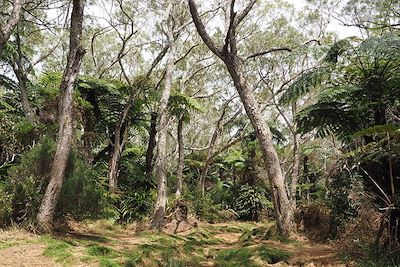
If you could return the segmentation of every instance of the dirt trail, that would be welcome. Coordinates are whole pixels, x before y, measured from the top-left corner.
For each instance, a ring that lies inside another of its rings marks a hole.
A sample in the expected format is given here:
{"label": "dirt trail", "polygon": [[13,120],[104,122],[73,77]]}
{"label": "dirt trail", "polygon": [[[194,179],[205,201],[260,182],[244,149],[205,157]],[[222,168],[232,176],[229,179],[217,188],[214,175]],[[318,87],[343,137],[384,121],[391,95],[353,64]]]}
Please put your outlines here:
{"label": "dirt trail", "polygon": [[[125,252],[130,251],[135,251],[142,245],[148,245],[153,243],[158,234],[154,232],[144,232],[144,235],[135,233],[134,229],[115,229],[108,231],[103,228],[89,229],[83,226],[64,236],[55,236],[56,240],[64,241],[68,240],[75,244],[68,249],[72,254],[69,266],[99,266],[101,258],[92,257],[87,254],[88,248],[94,244],[110,248],[119,255],[110,259],[124,267],[123,263],[127,258]],[[40,237],[26,232],[20,232],[16,234],[10,231],[0,231],[0,267],[23,267],[38,266],[43,267],[64,266],[50,257],[42,255],[47,245],[40,241]],[[317,266],[334,267],[345,266],[337,257],[335,248],[329,245],[312,243],[304,239],[298,242],[283,243],[276,240],[262,240],[253,238],[247,248],[263,246],[286,251],[291,255],[287,261],[274,264],[269,264],[256,259],[258,266],[301,266],[310,267]],[[207,243],[198,248],[204,249],[204,257],[199,266],[215,266],[215,256],[219,251],[243,248],[244,243],[241,238],[245,230],[240,223],[230,224],[202,224],[196,229],[186,229],[178,233],[175,237],[185,238],[195,233],[200,233],[207,231],[213,233],[209,240],[219,240],[219,243]],[[135,266],[141,266],[150,260],[159,260],[158,258],[146,258]],[[174,236],[167,233],[164,238]],[[86,262],[81,261],[84,257],[88,258]],[[186,243],[176,243],[179,247]]]}
{"label": "dirt trail", "polygon": [[62,266],[53,261],[51,258],[43,256],[43,252],[46,246],[42,244],[25,244],[23,245],[18,245],[7,248],[0,250],[0,266],[8,267],[12,267],[16,266],[21,267],[53,267]]}

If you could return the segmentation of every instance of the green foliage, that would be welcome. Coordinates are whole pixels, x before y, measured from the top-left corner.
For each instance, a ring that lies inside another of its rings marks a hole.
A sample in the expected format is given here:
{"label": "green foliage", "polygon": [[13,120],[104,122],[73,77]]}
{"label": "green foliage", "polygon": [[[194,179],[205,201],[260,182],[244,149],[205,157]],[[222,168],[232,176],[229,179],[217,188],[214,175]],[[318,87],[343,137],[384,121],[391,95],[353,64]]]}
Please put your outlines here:
{"label": "green foliage", "polygon": [[215,204],[208,193],[207,193],[203,196],[201,196],[200,192],[197,191],[193,194],[189,194],[185,196],[189,201],[192,207],[193,212],[201,219],[211,223],[215,223],[217,222],[224,221],[225,217],[220,214],[220,211],[224,210],[224,209],[221,204]]}
{"label": "green foliage", "polygon": [[23,155],[19,164],[11,167],[9,170],[8,175],[4,181],[4,190],[6,194],[1,196],[1,198],[8,196],[11,200],[12,216],[8,218],[3,218],[3,221],[20,223],[34,219],[41,201],[41,198],[46,186],[45,180],[48,175],[48,166],[50,166],[52,157],[55,150],[55,143],[50,139],[45,137],[40,144],[38,144],[32,149],[24,155]]}
{"label": "green foliage", "polygon": [[[400,62],[400,37],[392,35],[381,37],[374,37],[366,39],[357,46],[350,45],[350,43],[344,41],[334,45],[327,57],[332,58],[335,53],[335,67],[321,83],[325,82],[324,89],[319,95],[317,101],[299,112],[297,118],[301,132],[308,132],[316,128],[318,135],[324,136],[330,133],[335,133],[344,138],[362,129],[377,125],[385,124],[385,110],[391,107],[395,107],[400,91],[400,77],[397,67]],[[308,79],[307,75],[299,79]]]}
{"label": "green foliage", "polygon": [[168,104],[168,109],[170,114],[177,117],[182,116],[182,118],[185,122],[189,122],[190,120],[190,113],[193,112],[203,112],[204,110],[200,104],[196,99],[192,98],[187,95],[181,93],[175,92],[170,96]]}
{"label": "green foliage", "polygon": [[[17,164],[9,169],[8,174],[3,182],[2,191],[5,193],[0,196],[1,202],[9,204],[4,207],[3,216],[0,220],[4,223],[9,223],[13,222],[18,223],[30,222],[34,220],[41,202],[42,197],[46,188],[49,177],[49,172],[55,150],[55,142],[48,137],[44,137],[41,142],[21,157],[21,161]],[[66,170],[66,178],[61,193],[59,203],[57,207],[57,216],[62,216],[68,214],[77,219],[92,218],[97,218],[102,216],[102,211],[105,207],[104,189],[97,184],[97,176],[93,169],[87,167],[83,161],[76,152],[72,151],[69,158]]]}
{"label": "green foliage", "polygon": [[260,216],[260,212],[270,206],[271,203],[267,200],[265,190],[258,186],[254,186],[244,185],[240,187],[236,201],[235,206],[235,210],[239,216],[240,219],[245,220],[251,220],[258,221]]}
{"label": "green foliage", "polygon": [[361,197],[364,191],[364,187],[362,183],[362,177],[357,172],[344,169],[343,171],[338,171],[331,181],[328,185],[329,190],[329,194],[326,203],[331,211],[331,224],[333,227],[334,232],[331,232],[332,236],[335,236],[340,229],[351,219],[355,217],[359,208],[361,204]]}
{"label": "green foliage", "polygon": [[94,169],[90,168],[84,163],[83,159],[79,157],[75,151],[72,151],[69,157],[66,171],[66,175],[57,208],[59,215],[71,214],[75,219],[80,220],[88,218],[101,218],[103,215],[102,211],[106,208],[105,188],[99,186],[98,181],[99,177]]}
{"label": "green foliage", "polygon": [[112,196],[112,208],[113,218],[119,223],[130,223],[134,221],[139,220],[150,214],[151,210],[153,209],[155,196],[154,192],[149,192],[146,190],[141,189],[137,190],[131,190],[128,188],[122,188],[123,190],[120,194]]}
{"label": "green foliage", "polygon": [[296,100],[308,93],[314,89],[320,89],[325,81],[329,76],[331,70],[330,66],[326,66],[328,67],[317,68],[309,71],[302,75],[301,77],[291,84],[281,97],[279,101],[281,105],[282,104],[287,105],[295,100]]}
{"label": "green foliage", "polygon": [[113,218],[120,223],[128,223],[139,220],[148,215],[149,215],[153,208],[155,199],[155,183],[152,177],[148,177],[145,173],[144,162],[145,164],[145,152],[143,147],[130,145],[124,150],[121,161],[119,180],[119,188],[120,192],[117,194],[112,196],[111,203],[111,210]]}

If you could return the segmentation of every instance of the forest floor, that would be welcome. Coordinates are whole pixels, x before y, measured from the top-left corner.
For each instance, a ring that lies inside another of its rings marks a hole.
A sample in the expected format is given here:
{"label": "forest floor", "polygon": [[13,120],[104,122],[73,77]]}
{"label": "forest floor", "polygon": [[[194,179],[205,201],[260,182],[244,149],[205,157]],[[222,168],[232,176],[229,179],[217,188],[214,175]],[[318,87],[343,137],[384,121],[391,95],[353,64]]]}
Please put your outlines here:
{"label": "forest floor", "polygon": [[0,231],[0,266],[39,266],[43,267],[52,266],[165,266],[173,267],[188,266],[324,266],[346,266],[338,259],[335,247],[325,244],[315,244],[304,238],[297,238],[293,240],[278,239],[274,237],[271,224],[249,223],[238,222],[215,224],[199,223],[198,227],[194,228],[184,224],[179,229],[177,234],[173,234],[173,223],[161,233],[153,231],[141,230],[141,225],[119,226],[106,221],[97,221],[70,225],[70,230],[62,234],[52,236],[44,235],[38,235],[17,229],[12,229]]}

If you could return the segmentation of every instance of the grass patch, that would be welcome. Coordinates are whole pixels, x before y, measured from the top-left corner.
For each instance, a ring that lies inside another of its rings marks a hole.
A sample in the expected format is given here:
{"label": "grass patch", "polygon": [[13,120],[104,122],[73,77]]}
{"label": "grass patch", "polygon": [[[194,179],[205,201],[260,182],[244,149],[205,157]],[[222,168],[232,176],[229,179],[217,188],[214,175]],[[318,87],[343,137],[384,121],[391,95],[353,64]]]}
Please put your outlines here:
{"label": "grass patch", "polygon": [[273,264],[277,263],[281,261],[286,261],[289,259],[290,255],[290,253],[286,251],[274,248],[267,247],[262,245],[257,248],[258,255],[264,260],[268,262],[269,264]]}
{"label": "grass patch", "polygon": [[116,256],[116,252],[112,249],[108,247],[102,246],[96,244],[92,244],[87,250],[87,254],[91,256],[110,257],[114,257]]}
{"label": "grass patch", "polygon": [[230,249],[219,251],[215,259],[216,266],[221,267],[236,267],[245,266],[249,267],[253,266],[257,266],[251,258],[253,256],[253,252],[250,248],[246,247],[235,249]]}
{"label": "grass patch", "polygon": [[21,243],[18,242],[8,241],[2,242],[4,241],[0,241],[0,249],[3,249],[15,246]]}
{"label": "grass patch", "polygon": [[101,258],[99,261],[99,263],[100,267],[119,267],[122,266],[114,261],[114,260],[106,258]]}
{"label": "grass patch", "polygon": [[43,254],[44,256],[51,257],[57,262],[64,264],[62,265],[67,265],[71,263],[72,259],[72,254],[70,250],[72,246],[72,245],[63,241],[62,241],[47,237],[43,238],[47,246],[44,251]]}

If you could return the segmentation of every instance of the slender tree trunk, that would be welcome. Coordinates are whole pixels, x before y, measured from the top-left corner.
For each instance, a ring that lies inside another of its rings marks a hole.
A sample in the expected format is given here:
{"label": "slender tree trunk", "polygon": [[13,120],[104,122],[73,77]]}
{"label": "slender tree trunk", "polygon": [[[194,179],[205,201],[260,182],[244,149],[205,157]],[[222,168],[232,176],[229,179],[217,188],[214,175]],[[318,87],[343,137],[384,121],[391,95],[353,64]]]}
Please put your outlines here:
{"label": "slender tree trunk", "polygon": [[25,116],[31,123],[34,123],[36,119],[32,108],[31,107],[28,96],[27,86],[29,82],[26,71],[25,70],[22,63],[22,57],[23,57],[21,49],[21,43],[19,34],[16,34],[16,36],[17,50],[18,54],[14,60],[15,62],[12,64],[13,70],[18,80],[18,82],[20,93],[20,98]]}
{"label": "slender tree trunk", "polygon": [[[199,179],[199,188],[202,196],[204,196],[205,192],[205,182],[209,167],[211,163],[213,156],[213,149],[217,140],[220,129],[220,120],[218,123],[216,128],[213,134],[208,147],[206,159],[202,169],[201,172]],[[222,118],[224,116],[221,116],[221,120]]]}
{"label": "slender tree trunk", "polygon": [[115,127],[114,132],[114,137],[111,144],[111,150],[109,154],[108,178],[109,182],[109,191],[114,194],[117,191],[118,185],[119,168],[120,160],[126,141],[129,128],[129,123],[127,122],[127,118],[132,107],[134,103],[133,99],[128,99],[129,103],[124,108],[120,115],[118,122]]}
{"label": "slender tree trunk", "polygon": [[178,121],[177,133],[178,145],[178,163],[177,170],[176,191],[176,197],[179,198],[181,194],[182,190],[183,183],[183,179],[184,159],[184,150],[183,129],[183,120],[182,116],[181,116]]}
{"label": "slender tree trunk", "polygon": [[40,230],[47,232],[51,231],[56,207],[64,179],[66,166],[72,144],[73,134],[73,91],[75,82],[79,71],[81,59],[84,55],[84,51],[81,46],[81,42],[84,2],[84,0],[73,0],[73,8],[71,16],[70,41],[67,63],[60,86],[60,99],[59,122],[59,129],[58,134],[57,147],[51,168],[50,175],[50,180],[48,185],[37,215],[38,226]]}
{"label": "slender tree trunk", "polygon": [[84,157],[85,161],[88,166],[92,165],[94,160],[94,156],[92,152],[93,142],[94,137],[95,135],[94,130],[95,124],[95,120],[94,116],[90,110],[86,110],[84,111],[83,120],[83,125],[84,129],[83,142]]}
{"label": "slender tree trunk", "polygon": [[35,115],[29,101],[27,89],[27,85],[29,81],[25,73],[19,67],[15,66],[14,71],[18,80],[18,84],[20,92],[20,98],[22,105],[22,106],[26,119],[32,123],[36,122],[35,121]]}
{"label": "slender tree trunk", "polygon": [[108,173],[109,189],[110,193],[115,193],[117,190],[118,185],[119,165],[120,158],[121,154],[120,151],[122,151],[120,137],[121,139],[121,128],[117,127],[114,132],[115,137],[114,138],[113,142],[111,145],[109,159]]}
{"label": "slender tree trunk", "polygon": [[303,168],[303,172],[304,182],[308,185],[307,187],[306,198],[308,202],[310,199],[310,183],[309,166],[309,159],[307,155],[304,156]]}
{"label": "slender tree trunk", "polygon": [[166,14],[167,14],[166,19],[167,28],[166,32],[168,41],[170,47],[167,62],[165,78],[165,83],[158,111],[158,128],[157,133],[158,137],[157,148],[156,166],[157,188],[157,198],[154,212],[151,223],[151,228],[160,230],[162,227],[165,214],[167,198],[166,160],[167,122],[167,106],[172,87],[175,56],[175,40],[173,35],[173,31],[171,23],[169,19],[172,6],[172,2],[170,2],[167,9]]}
{"label": "slender tree trunk", "polygon": [[22,11],[23,0],[14,0],[13,3],[13,7],[11,16],[4,26],[0,28],[0,53],[1,53],[12,32],[18,23],[20,19]]}
{"label": "slender tree trunk", "polygon": [[157,123],[158,112],[153,112],[151,115],[151,121],[149,133],[149,138],[148,145],[146,153],[146,174],[148,175],[152,175],[153,171],[153,167],[154,151],[156,147],[156,143],[157,127],[156,129]]}
{"label": "slender tree trunk", "polygon": [[[293,209],[294,211],[296,208],[296,190],[299,178],[300,166],[300,134],[297,133],[297,129],[296,124],[294,121],[292,128],[293,132],[293,165],[291,178],[290,189],[290,198],[292,203]],[[292,117],[294,118],[295,115],[297,111],[297,107],[296,103],[292,103]]]}

